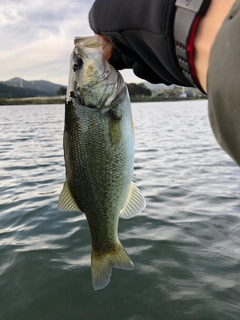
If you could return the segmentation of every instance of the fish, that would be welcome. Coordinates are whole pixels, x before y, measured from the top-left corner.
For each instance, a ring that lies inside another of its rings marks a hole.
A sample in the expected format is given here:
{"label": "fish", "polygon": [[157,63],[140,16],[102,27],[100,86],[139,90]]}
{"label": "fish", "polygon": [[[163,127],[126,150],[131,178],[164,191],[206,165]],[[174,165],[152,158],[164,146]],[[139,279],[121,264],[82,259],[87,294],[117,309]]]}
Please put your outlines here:
{"label": "fish", "polygon": [[134,128],[130,100],[127,87],[120,73],[105,59],[101,44],[93,35],[89,37],[76,37],[74,41],[74,47],[70,60],[70,71],[65,106],[65,118],[63,142],[66,177],[58,202],[58,209],[62,211],[73,211],[77,210],[85,214],[90,230],[92,241],[91,264],[92,283],[94,290],[104,289],[110,281],[113,268],[132,270],[134,265],[118,238],[118,229],[119,217],[129,219],[144,210],[146,203],[144,198],[132,180],[134,165]]}

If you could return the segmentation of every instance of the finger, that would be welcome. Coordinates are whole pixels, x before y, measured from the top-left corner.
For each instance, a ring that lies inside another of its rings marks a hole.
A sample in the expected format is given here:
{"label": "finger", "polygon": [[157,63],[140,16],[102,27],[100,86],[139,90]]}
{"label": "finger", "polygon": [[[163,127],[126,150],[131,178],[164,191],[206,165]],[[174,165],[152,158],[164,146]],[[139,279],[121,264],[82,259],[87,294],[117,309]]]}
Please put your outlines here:
{"label": "finger", "polygon": [[98,34],[95,35],[101,46],[103,50],[105,58],[107,59],[105,60],[109,60],[111,57],[113,50],[113,46],[111,42],[106,38],[100,35],[96,35]]}

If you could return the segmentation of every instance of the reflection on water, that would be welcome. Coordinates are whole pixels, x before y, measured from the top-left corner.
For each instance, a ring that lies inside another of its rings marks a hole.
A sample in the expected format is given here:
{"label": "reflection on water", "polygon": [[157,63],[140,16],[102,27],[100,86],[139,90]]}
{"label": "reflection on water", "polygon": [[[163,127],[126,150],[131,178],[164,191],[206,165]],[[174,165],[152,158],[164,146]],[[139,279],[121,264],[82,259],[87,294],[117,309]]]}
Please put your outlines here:
{"label": "reflection on water", "polygon": [[110,284],[106,289],[96,292],[92,289],[90,263],[91,238],[85,216],[75,212],[66,213],[57,211],[57,201],[64,179],[64,170],[62,141],[64,106],[1,106],[0,177],[0,319],[7,320],[45,320],[86,319],[141,320],[240,319],[240,287],[239,283],[240,267],[240,223],[239,218],[240,206],[239,167],[217,146],[208,122],[206,101],[132,104],[136,133],[136,150],[134,180],[147,200],[147,207],[142,213],[130,220],[120,220],[119,235],[136,268],[132,271],[114,269]]}

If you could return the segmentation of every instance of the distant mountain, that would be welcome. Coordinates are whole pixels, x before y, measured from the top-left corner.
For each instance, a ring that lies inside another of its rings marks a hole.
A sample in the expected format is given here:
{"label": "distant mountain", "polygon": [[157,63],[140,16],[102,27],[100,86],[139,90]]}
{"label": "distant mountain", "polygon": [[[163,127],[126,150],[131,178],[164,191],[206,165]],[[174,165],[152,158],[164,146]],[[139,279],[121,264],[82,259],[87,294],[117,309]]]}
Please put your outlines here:
{"label": "distant mountain", "polygon": [[2,83],[0,83],[0,98],[24,98],[29,97],[44,96],[46,95],[45,92],[37,90],[25,88],[14,87],[6,85]]}
{"label": "distant mountain", "polygon": [[[57,91],[58,91],[60,87],[65,87],[65,86],[47,81],[43,80],[39,80],[27,81],[21,78],[16,77],[6,81],[1,81],[0,83],[8,86],[17,88],[22,89],[29,89],[25,92],[29,92],[32,94],[38,95],[53,96],[57,95]],[[1,90],[0,92],[0,97],[1,95]]]}

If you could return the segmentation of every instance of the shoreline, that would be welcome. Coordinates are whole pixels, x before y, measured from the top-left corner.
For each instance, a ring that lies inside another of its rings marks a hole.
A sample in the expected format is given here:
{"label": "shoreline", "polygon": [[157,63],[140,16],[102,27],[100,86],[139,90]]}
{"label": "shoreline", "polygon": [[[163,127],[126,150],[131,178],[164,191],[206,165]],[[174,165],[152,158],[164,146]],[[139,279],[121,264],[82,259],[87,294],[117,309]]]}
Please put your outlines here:
{"label": "shoreline", "polygon": [[33,105],[52,104],[64,104],[65,102],[65,97],[32,97],[28,98],[0,98],[0,105]]}
{"label": "shoreline", "polygon": [[[29,98],[0,98],[0,105],[33,105],[52,104],[64,104],[65,102],[65,97],[34,97]],[[166,98],[154,96],[152,97],[147,96],[143,97],[130,97],[131,102],[156,102],[179,101],[200,100],[207,100],[207,97],[190,97],[180,98],[176,97]]]}

